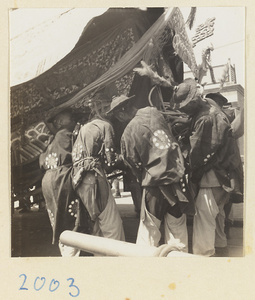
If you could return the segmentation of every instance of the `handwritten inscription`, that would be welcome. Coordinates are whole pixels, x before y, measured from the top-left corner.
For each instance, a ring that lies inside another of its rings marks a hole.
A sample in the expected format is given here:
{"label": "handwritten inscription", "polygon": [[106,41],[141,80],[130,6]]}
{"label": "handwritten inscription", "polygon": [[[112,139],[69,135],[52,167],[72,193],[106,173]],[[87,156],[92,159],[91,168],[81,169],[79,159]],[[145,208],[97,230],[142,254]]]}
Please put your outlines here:
{"label": "handwritten inscription", "polygon": [[[20,274],[19,277],[23,280],[21,283],[19,290],[24,291],[34,290],[38,292],[44,288],[46,288],[52,293],[59,289],[61,285],[59,281],[55,279],[51,279],[48,284],[47,278],[38,276],[34,279],[33,283],[33,287],[29,288],[29,282],[27,282],[27,275],[25,274]],[[75,284],[74,285],[75,280],[72,278],[67,278],[65,284],[66,282],[66,287],[64,283],[62,283],[62,287],[68,288],[69,290],[69,295],[72,297],[77,297],[80,295],[80,291],[79,287]]]}

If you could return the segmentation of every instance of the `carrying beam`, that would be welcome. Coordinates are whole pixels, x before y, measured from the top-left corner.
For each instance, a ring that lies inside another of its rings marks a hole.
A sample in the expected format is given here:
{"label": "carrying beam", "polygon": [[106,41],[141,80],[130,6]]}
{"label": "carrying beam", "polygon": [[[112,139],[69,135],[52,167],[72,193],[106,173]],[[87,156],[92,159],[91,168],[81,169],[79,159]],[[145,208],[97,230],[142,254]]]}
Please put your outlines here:
{"label": "carrying beam", "polygon": [[[117,240],[101,237],[86,234],[70,231],[64,231],[60,236],[60,240],[62,244],[76,248],[83,251],[91,253],[95,255],[102,256],[134,257],[143,257],[166,256],[194,256],[190,254],[177,250],[182,248],[182,244],[176,242],[171,245],[163,245],[163,248],[159,247],[143,245],[139,245],[132,243]],[[166,249],[162,251],[159,251],[159,248]],[[165,255],[160,255],[163,251]]]}

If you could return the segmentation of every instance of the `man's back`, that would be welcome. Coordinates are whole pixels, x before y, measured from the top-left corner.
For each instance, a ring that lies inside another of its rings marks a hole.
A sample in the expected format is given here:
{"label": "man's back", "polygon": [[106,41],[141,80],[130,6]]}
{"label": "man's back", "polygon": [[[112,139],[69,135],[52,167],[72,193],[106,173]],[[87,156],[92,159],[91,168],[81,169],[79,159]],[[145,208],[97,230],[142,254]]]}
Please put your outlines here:
{"label": "man's back", "polygon": [[215,107],[205,103],[204,105],[193,119],[193,125],[191,129],[192,133],[190,140],[191,148],[189,157],[190,159],[190,165],[192,172],[193,181],[198,182],[202,177],[204,173],[210,170],[214,170],[220,183],[229,186],[230,184],[228,174],[240,168],[241,164],[240,155],[236,141],[233,137],[230,124],[225,114]]}
{"label": "man's back", "polygon": [[81,128],[73,148],[73,160],[74,162],[80,159],[85,157],[89,157],[100,158],[105,152],[115,153],[115,149],[113,140],[114,138],[114,134],[113,129],[110,123],[106,121],[100,119],[96,119],[86,124]]}
{"label": "man's back", "polygon": [[138,110],[135,116],[129,123],[124,131],[122,138],[122,151],[126,159],[135,169],[141,178],[143,186],[163,184],[169,184],[173,182],[178,182],[184,173],[184,170],[182,158],[179,148],[162,114],[155,107],[146,107]]}
{"label": "man's back", "polygon": [[66,129],[62,129],[57,132],[54,138],[50,144],[48,146],[45,152],[40,155],[40,167],[46,170],[49,169],[53,169],[64,165],[71,164],[72,162],[71,154],[72,148],[72,133],[68,130]]}

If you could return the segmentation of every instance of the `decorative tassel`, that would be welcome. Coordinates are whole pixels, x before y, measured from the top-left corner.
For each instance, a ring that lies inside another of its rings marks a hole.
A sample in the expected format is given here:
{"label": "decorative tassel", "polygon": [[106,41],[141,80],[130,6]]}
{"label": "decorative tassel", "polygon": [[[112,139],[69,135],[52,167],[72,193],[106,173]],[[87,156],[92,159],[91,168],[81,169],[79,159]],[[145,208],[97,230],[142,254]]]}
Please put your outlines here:
{"label": "decorative tassel", "polygon": [[228,77],[229,73],[229,64],[227,63],[224,68],[223,71],[222,75],[220,79],[220,90],[222,89]]}
{"label": "decorative tassel", "polygon": [[153,71],[150,66],[149,66],[143,61],[141,61],[142,68],[134,68],[133,71],[138,73],[141,76],[148,76],[152,81],[155,84],[166,87],[172,87],[171,83],[164,78],[158,75],[158,73]]}
{"label": "decorative tassel", "polygon": [[186,24],[189,28],[191,30],[194,24],[196,13],[197,8],[196,7],[192,7],[189,15],[187,19]]}

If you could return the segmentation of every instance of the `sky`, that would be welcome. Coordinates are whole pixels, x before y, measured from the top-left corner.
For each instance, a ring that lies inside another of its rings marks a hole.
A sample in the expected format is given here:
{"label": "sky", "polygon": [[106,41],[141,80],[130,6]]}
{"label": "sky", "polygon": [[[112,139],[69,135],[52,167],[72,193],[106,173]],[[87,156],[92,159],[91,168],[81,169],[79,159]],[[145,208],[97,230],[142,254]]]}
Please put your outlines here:
{"label": "sky", "polygon": [[245,9],[242,7],[198,7],[194,25],[190,33],[191,37],[195,35],[195,30],[197,26],[205,22],[209,18],[215,17],[214,30],[214,34],[211,36],[200,42],[195,46],[194,50],[197,61],[197,63],[201,63],[201,56],[202,48],[204,48],[212,43],[214,49],[211,53],[211,60],[213,65],[219,65],[226,64],[228,59],[230,59],[232,66],[234,63],[236,70],[237,82],[243,86],[244,86],[245,82],[244,72],[245,68]]}
{"label": "sky", "polygon": [[15,10],[10,12],[9,20],[10,34],[10,85],[13,86],[31,79],[50,68],[72,50],[79,38],[88,21],[93,17],[101,14],[105,12],[106,8],[89,9],[85,8],[74,9],[44,8],[35,9],[31,8],[24,8]]}
{"label": "sky", "polygon": [[[10,11],[10,78],[11,86],[21,83],[35,77],[52,66],[71,51],[81,34],[83,29],[89,20],[94,16],[99,15],[107,10],[104,8],[77,8],[71,9],[51,8],[41,8],[37,9],[25,8]],[[194,50],[198,65],[201,61],[201,53],[203,48],[212,43],[215,49],[211,54],[212,65],[217,65],[226,64],[229,58],[236,68],[237,82],[244,86],[245,82],[244,74],[245,60],[245,9],[241,7],[198,7],[194,25],[192,31],[188,32],[190,37],[194,36],[196,27],[205,22],[208,18],[215,17],[214,35],[197,44]],[[181,10],[186,21],[190,8],[182,7]]]}

